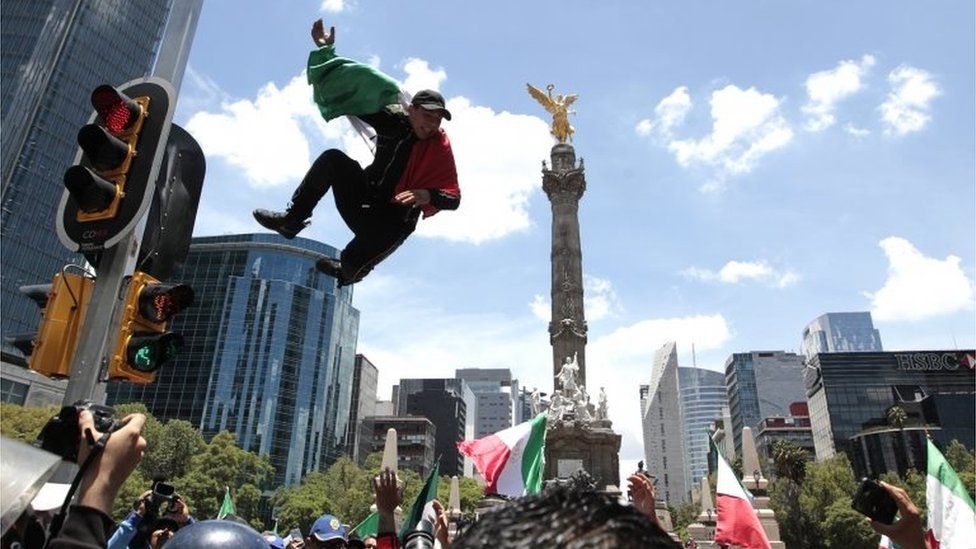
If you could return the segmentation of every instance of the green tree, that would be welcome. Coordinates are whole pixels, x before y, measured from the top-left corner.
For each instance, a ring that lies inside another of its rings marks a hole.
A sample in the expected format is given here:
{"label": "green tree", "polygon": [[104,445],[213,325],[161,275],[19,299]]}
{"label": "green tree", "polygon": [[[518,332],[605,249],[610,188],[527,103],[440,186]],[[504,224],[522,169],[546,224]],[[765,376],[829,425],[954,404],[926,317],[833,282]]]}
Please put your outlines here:
{"label": "green tree", "polygon": [[173,482],[188,503],[194,516],[202,519],[215,517],[225,494],[225,487],[231,487],[232,497],[237,497],[237,492],[246,485],[250,485],[257,489],[268,484],[274,474],[274,469],[266,456],[258,456],[251,452],[245,451],[236,446],[234,436],[225,430],[214,437],[201,453],[192,458],[187,473]]}
{"label": "green tree", "polygon": [[686,503],[682,503],[676,506],[669,506],[669,512],[671,515],[674,529],[682,539],[688,539],[687,526],[695,522],[699,513],[699,506],[691,502]]}
{"label": "green tree", "polygon": [[[279,531],[287,531],[296,527],[306,533],[316,518],[334,508],[333,502],[325,491],[325,474],[321,472],[312,472],[306,476],[301,484],[279,489],[272,498],[272,504],[277,507],[277,516],[279,523]],[[348,523],[352,525],[357,523],[350,521]]]}
{"label": "green tree", "polygon": [[952,440],[945,450],[945,457],[949,463],[957,473],[960,479],[966,487],[971,497],[976,499],[976,452],[969,451],[962,443],[957,440]]}
{"label": "green tree", "polygon": [[36,407],[25,407],[10,403],[0,403],[0,434],[7,437],[29,443],[33,443],[47,421],[56,415],[60,408],[56,406]]}
{"label": "green tree", "polygon": [[868,525],[864,516],[851,508],[850,498],[835,501],[825,510],[823,528],[823,546],[832,549],[875,549],[878,545],[878,535]]}
{"label": "green tree", "polygon": [[155,433],[149,434],[152,438],[152,448],[147,451],[140,465],[140,469],[147,477],[171,480],[181,477],[186,474],[190,467],[193,457],[203,451],[206,445],[202,436],[189,422],[182,420],[171,420],[162,425]]}
{"label": "green tree", "polygon": [[820,546],[815,540],[811,539],[811,532],[815,532],[816,527],[802,512],[799,500],[799,496],[801,488],[797,482],[785,476],[781,476],[772,481],[769,488],[770,506],[776,515],[780,530],[780,535],[786,546],[792,549],[812,549]]}
{"label": "green tree", "polygon": [[893,405],[887,410],[886,415],[888,424],[898,429],[900,434],[900,442],[905,466],[901,469],[906,469],[911,466],[911,458],[904,432],[904,427],[907,420],[907,415],[905,411],[901,406]]}
{"label": "green tree", "polygon": [[802,482],[805,474],[806,463],[810,461],[811,457],[808,452],[794,442],[786,440],[777,440],[772,447],[772,453],[776,478],[787,478],[795,482]]}

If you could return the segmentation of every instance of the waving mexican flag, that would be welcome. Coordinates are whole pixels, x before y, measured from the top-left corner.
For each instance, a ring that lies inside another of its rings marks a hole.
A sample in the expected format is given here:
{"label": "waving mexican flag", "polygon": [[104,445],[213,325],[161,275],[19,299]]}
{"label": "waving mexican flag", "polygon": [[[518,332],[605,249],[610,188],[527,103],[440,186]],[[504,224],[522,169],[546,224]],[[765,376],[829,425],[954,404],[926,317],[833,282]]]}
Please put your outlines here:
{"label": "waving mexican flag", "polygon": [[480,439],[458,442],[458,448],[463,454],[471,458],[475,465],[486,481],[485,493],[495,493],[512,497],[518,497],[529,494],[535,494],[541,492],[546,425],[546,413],[541,413],[535,418]]}
{"label": "waving mexican flag", "polygon": [[955,548],[960,547],[973,547],[976,542],[976,507],[966,488],[945,458],[931,440],[927,440],[927,470],[926,493],[929,529],[927,536],[931,542],[935,542],[935,547]]}

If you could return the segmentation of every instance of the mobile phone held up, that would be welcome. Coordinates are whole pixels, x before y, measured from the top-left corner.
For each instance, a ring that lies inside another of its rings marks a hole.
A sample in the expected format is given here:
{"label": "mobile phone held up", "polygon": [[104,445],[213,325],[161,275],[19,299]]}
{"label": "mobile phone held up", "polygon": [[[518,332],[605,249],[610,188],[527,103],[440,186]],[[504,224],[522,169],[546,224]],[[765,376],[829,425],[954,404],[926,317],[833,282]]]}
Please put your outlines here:
{"label": "mobile phone held up", "polygon": [[864,478],[852,499],[852,508],[862,514],[876,521],[886,524],[893,524],[897,511],[896,503],[887,490],[875,481],[870,479]]}

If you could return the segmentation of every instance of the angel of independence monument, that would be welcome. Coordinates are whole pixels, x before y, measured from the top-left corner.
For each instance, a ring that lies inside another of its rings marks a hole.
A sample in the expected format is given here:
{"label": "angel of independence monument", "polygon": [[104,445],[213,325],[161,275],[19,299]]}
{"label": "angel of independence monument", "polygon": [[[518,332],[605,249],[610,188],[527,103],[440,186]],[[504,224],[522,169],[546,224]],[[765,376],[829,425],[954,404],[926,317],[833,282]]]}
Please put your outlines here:
{"label": "angel of independence monument", "polygon": [[[613,432],[607,414],[607,396],[601,387],[594,404],[586,387],[586,359],[587,325],[584,317],[581,244],[578,214],[579,201],[586,189],[583,162],[577,163],[574,147],[570,143],[574,129],[569,123],[569,106],[577,99],[577,95],[552,94],[554,86],[550,84],[544,92],[528,84],[528,91],[553,117],[551,132],[558,142],[551,148],[551,168],[543,161],[543,188],[552,206],[551,278],[551,316],[549,332],[552,349],[554,384],[549,404],[544,477],[548,479],[569,477],[581,468],[593,477],[600,487],[618,484],[621,436]],[[533,407],[538,411],[538,397],[534,394]]]}

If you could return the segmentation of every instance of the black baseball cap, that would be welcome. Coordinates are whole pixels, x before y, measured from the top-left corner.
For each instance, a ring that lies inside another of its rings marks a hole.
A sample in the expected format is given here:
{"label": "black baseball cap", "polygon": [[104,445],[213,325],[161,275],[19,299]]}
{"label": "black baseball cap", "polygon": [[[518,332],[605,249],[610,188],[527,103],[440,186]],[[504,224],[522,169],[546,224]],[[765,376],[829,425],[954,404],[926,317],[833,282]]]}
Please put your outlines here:
{"label": "black baseball cap", "polygon": [[439,92],[432,90],[426,89],[418,92],[414,95],[411,102],[414,106],[423,108],[427,110],[440,111],[445,119],[451,120],[451,114],[446,108],[443,96]]}

